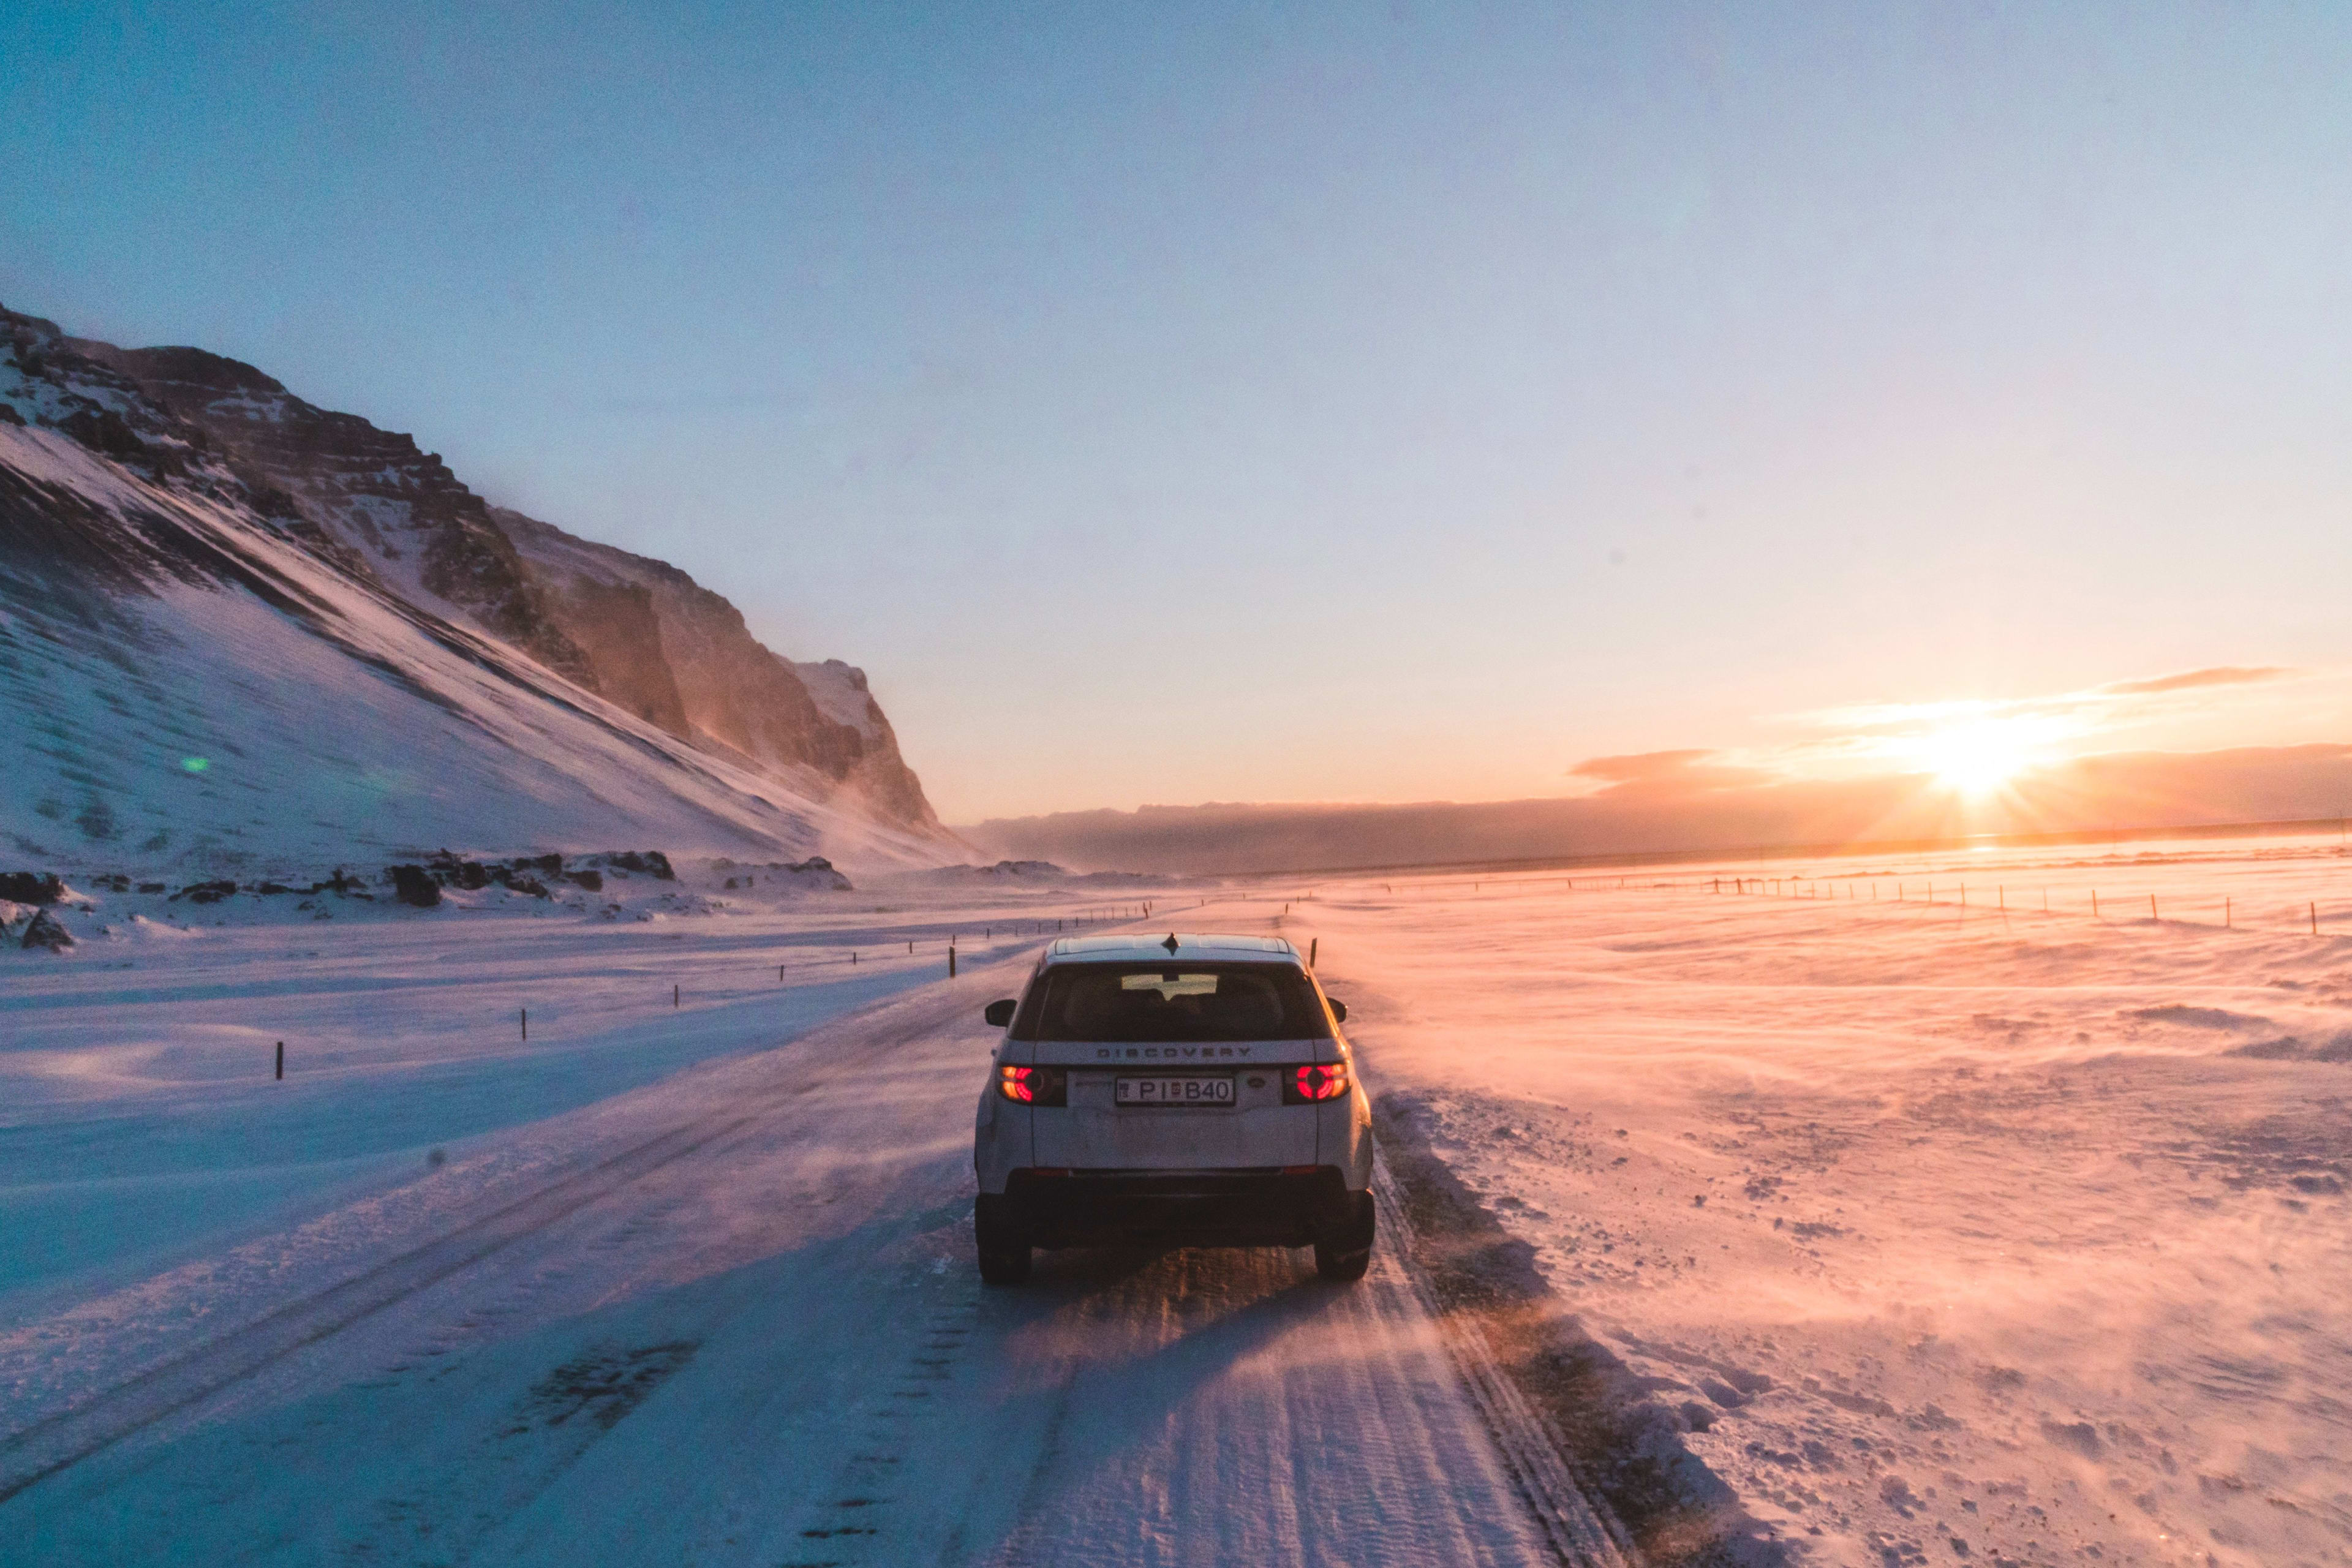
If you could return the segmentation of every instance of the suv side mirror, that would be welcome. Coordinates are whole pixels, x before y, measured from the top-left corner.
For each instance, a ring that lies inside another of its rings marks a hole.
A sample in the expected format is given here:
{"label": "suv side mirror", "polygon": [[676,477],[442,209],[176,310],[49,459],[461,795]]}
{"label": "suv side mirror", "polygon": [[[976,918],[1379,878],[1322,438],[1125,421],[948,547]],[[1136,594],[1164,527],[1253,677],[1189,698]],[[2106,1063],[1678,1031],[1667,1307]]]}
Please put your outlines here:
{"label": "suv side mirror", "polygon": [[1326,997],[1337,1021],[1344,1023],[1348,1016],[1348,1009],[1344,1003],[1335,998]]}
{"label": "suv side mirror", "polygon": [[1013,999],[1002,999],[988,1004],[983,1011],[984,1021],[992,1027],[1004,1027],[1010,1025],[1017,1010],[1018,1003]]}

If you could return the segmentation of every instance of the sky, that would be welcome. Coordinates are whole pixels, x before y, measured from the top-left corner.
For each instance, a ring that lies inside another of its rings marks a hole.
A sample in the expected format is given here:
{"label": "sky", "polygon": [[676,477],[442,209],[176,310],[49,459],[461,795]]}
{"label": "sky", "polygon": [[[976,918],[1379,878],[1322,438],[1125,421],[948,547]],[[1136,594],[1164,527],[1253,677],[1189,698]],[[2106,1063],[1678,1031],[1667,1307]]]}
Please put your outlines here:
{"label": "sky", "polygon": [[2352,487],[2352,9],[2311,5],[487,6],[14,4],[0,25],[0,301],[115,342],[192,342],[257,363],[307,398],[415,435],[492,500],[687,568],[783,653],[861,664],[947,820],[1198,802],[1504,800],[1612,788],[1610,760],[1690,752],[1704,765],[1811,779],[2093,752],[2344,741]]}

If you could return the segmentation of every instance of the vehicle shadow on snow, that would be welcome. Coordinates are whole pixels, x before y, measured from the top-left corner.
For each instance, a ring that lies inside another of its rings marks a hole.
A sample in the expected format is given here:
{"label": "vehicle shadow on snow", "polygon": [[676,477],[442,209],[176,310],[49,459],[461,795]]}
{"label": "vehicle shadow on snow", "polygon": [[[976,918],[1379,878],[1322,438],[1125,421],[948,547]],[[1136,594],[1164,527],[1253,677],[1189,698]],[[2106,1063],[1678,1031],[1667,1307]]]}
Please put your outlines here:
{"label": "vehicle shadow on snow", "polygon": [[1436,1124],[1423,1096],[1393,1090],[1379,1096],[1373,1110],[1381,1157],[1402,1201],[1415,1243],[1410,1261],[1428,1283],[1441,1311],[1475,1315],[1502,1369],[1558,1434],[1564,1460],[1580,1487],[1612,1510],[1648,1564],[1767,1568],[1792,1561],[1788,1547],[1743,1508],[1735,1491],[1683,1442],[1685,1419],[1654,1395],[1654,1385],[1609,1351],[1553,1294],[1528,1244],[1515,1237],[1430,1147]]}

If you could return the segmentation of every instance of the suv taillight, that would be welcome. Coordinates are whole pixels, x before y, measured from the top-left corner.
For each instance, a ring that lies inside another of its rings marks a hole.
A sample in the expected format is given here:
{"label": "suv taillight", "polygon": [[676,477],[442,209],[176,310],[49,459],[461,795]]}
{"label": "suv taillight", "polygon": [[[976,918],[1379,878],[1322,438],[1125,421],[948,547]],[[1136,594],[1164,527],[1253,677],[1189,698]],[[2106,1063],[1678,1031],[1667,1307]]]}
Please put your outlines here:
{"label": "suv taillight", "polygon": [[1349,1066],[1344,1062],[1327,1064],[1307,1064],[1285,1068],[1283,1079],[1283,1098],[1286,1104],[1302,1104],[1337,1100],[1347,1094],[1350,1082]]}
{"label": "suv taillight", "polygon": [[998,1091],[1008,1100],[1025,1105],[1056,1107],[1066,1106],[1067,1069],[1056,1067],[1030,1067],[1007,1064],[1000,1067]]}

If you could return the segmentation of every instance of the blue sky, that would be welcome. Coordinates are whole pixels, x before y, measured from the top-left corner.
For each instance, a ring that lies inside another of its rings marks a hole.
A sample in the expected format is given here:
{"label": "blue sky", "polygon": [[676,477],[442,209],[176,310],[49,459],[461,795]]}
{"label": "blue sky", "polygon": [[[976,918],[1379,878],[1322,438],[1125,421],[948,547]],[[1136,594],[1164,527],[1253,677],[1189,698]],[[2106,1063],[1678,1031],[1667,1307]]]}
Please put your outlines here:
{"label": "blue sky", "polygon": [[2115,742],[2191,746],[2342,739],[2352,438],[2352,10],[2314,6],[530,7],[19,5],[0,24],[0,301],[120,342],[194,342],[258,363],[309,398],[413,433],[493,500],[680,565],[730,597],[780,650],[864,664],[949,818],[1151,801],[1477,798],[1571,793],[1590,756],[1691,747],[1800,767],[1825,714],[1898,704],[2012,703],[2218,664],[2301,672],[2168,710]]}

